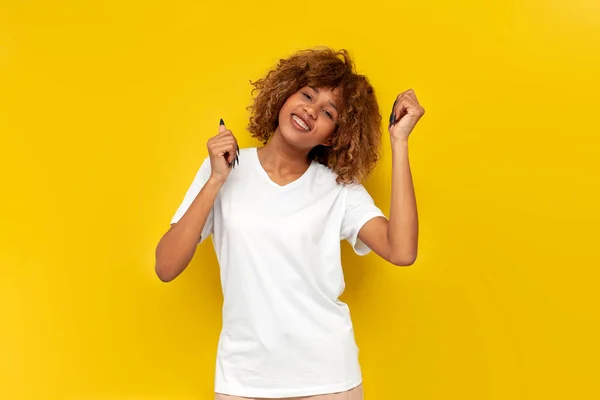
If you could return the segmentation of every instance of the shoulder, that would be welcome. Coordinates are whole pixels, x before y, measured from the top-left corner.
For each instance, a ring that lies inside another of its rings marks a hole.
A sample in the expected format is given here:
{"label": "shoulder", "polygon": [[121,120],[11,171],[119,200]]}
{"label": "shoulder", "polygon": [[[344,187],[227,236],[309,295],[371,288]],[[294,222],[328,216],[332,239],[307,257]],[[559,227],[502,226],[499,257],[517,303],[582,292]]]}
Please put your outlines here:
{"label": "shoulder", "polygon": [[312,166],[314,170],[314,178],[313,183],[316,185],[331,188],[329,189],[344,190],[344,185],[337,182],[338,175],[330,168],[316,161],[312,161]]}
{"label": "shoulder", "polygon": [[329,181],[337,185],[342,188],[348,184],[337,183],[338,174],[330,168],[316,161],[313,161],[313,164],[316,171],[315,174],[317,176],[321,179]]}

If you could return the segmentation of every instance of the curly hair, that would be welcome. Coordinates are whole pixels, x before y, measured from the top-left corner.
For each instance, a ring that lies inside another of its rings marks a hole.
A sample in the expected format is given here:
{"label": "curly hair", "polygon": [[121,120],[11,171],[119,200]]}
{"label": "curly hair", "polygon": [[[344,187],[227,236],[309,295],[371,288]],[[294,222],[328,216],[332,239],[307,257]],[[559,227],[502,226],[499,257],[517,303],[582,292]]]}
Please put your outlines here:
{"label": "curly hair", "polygon": [[332,136],[331,146],[318,145],[309,151],[308,160],[315,160],[328,167],[336,173],[338,183],[360,182],[370,174],[380,157],[381,135],[381,117],[374,89],[365,76],[356,73],[354,64],[347,50],[343,49],[336,51],[327,47],[299,51],[286,59],[281,59],[276,67],[268,72],[263,78],[251,83],[254,87],[251,93],[260,92],[253,100],[253,104],[245,109],[252,111],[247,129],[253,136],[266,144],[277,128],[279,111],[287,99],[303,87],[308,86],[331,88],[338,88],[340,105],[339,121]]}

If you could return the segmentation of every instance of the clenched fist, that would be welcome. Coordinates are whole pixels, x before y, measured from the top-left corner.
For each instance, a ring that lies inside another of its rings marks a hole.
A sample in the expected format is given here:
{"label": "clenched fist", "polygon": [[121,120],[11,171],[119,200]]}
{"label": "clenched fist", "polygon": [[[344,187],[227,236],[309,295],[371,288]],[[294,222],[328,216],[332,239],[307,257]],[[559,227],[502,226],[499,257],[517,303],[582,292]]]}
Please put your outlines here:
{"label": "clenched fist", "polygon": [[239,156],[239,148],[236,139],[231,131],[227,129],[222,119],[220,121],[219,133],[208,140],[207,145],[211,166],[211,176],[218,181],[225,182],[230,172],[235,165],[236,162],[239,163],[238,154]]}

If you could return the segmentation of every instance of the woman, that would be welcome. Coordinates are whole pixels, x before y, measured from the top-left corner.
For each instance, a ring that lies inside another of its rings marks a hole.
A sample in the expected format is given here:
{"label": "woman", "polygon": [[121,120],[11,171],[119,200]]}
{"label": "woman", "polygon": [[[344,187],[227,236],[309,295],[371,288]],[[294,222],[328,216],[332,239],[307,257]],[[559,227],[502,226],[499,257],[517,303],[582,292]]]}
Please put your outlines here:
{"label": "woman", "polygon": [[389,222],[360,182],[377,163],[381,137],[381,117],[373,88],[365,77],[355,73],[353,63],[346,50],[316,48],[298,52],[282,61],[263,78],[253,83],[258,94],[250,108],[252,112],[248,130],[265,146],[240,149],[233,134],[221,120],[219,133],[207,141],[208,154],[171,221],[171,227],[161,240],[156,251],[156,272],[161,280],[170,281],[180,274],[192,259],[197,245],[211,235],[220,266],[220,276],[224,298],[222,327],[216,360],[215,399],[301,398],[320,399],[363,399],[362,380],[349,308],[338,299],[345,288],[340,260],[340,240],[347,240],[359,256],[372,251],[394,265],[409,266],[416,260],[418,228],[417,210],[408,158],[408,137],[424,111],[411,90],[401,93],[394,104],[388,127],[392,148],[392,196]]}

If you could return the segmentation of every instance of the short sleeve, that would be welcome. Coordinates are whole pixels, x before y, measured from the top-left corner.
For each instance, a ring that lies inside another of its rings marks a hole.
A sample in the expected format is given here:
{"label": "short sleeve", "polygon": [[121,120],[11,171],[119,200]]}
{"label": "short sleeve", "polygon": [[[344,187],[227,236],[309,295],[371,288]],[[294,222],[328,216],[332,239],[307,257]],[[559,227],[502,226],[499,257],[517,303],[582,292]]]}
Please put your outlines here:
{"label": "short sleeve", "polygon": [[[180,205],[171,220],[171,224],[178,222],[189,208],[200,191],[210,177],[211,171],[210,158],[206,157],[200,167],[195,177],[187,191]],[[209,236],[213,233],[213,228],[214,212],[212,208],[202,231],[199,243],[201,243]]]}
{"label": "short sleeve", "polygon": [[358,233],[364,224],[373,218],[381,216],[385,217],[383,213],[374,203],[374,201],[362,184],[353,183],[345,186],[345,190],[344,215],[341,228],[341,240],[346,240],[350,243],[357,255],[367,255],[371,250],[367,245],[358,238]]}

